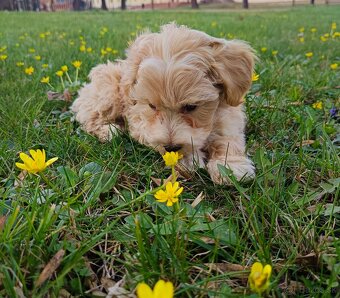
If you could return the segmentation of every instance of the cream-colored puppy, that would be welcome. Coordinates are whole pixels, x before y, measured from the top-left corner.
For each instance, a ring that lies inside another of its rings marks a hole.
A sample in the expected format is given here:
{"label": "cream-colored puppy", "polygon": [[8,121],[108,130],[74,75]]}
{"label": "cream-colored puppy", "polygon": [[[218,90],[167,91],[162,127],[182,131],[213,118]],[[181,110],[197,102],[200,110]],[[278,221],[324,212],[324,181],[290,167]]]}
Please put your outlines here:
{"label": "cream-colored puppy", "polygon": [[[162,26],[160,33],[143,33],[130,46],[125,60],[99,65],[92,69],[89,76],[91,81],[80,90],[79,96],[72,105],[72,110],[85,131],[95,135],[104,141],[110,139],[117,129],[127,127],[132,137],[141,143],[156,149],[162,154],[166,151],[180,151],[183,155],[182,163],[189,169],[196,164],[207,169],[215,183],[229,182],[221,178],[217,165],[220,164],[230,168],[238,179],[254,176],[254,166],[245,154],[245,138],[244,134],[245,116],[242,105],[244,94],[250,89],[254,62],[254,54],[252,48],[244,42],[235,40],[229,41],[212,37],[202,32],[173,24]],[[122,120],[126,121],[126,125],[122,125]]]}

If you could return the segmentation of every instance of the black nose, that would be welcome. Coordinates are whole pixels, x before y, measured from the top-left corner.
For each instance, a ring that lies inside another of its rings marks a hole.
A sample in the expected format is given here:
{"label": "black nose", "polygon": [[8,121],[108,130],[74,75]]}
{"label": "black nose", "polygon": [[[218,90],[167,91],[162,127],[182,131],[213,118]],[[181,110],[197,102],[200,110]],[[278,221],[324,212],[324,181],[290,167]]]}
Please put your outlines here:
{"label": "black nose", "polygon": [[179,151],[182,147],[181,145],[165,145],[164,147],[167,152],[171,152],[171,151],[175,152]]}

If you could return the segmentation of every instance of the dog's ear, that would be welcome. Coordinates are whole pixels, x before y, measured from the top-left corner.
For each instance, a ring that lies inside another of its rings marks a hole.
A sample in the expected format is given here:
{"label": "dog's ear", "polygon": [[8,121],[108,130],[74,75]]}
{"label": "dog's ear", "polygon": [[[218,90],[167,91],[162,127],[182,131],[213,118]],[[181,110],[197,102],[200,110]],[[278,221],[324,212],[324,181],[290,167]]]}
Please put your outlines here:
{"label": "dog's ear", "polygon": [[152,55],[156,48],[155,43],[156,38],[159,34],[146,31],[142,34],[137,37],[135,41],[132,42],[127,50],[127,65],[128,69],[127,69],[130,79],[135,78],[137,74],[140,65],[143,60],[147,57]]}
{"label": "dog's ear", "polygon": [[126,101],[130,102],[130,104],[135,104],[131,100],[129,96],[131,90],[136,83],[138,70],[141,63],[145,58],[152,55],[155,43],[156,36],[159,34],[155,33],[151,33],[147,31],[137,37],[135,41],[132,42],[126,52],[127,58],[123,62],[123,72],[121,84],[123,96],[126,96]]}
{"label": "dog's ear", "polygon": [[217,86],[223,90],[222,95],[228,104],[232,106],[236,106],[243,102],[243,97],[250,87],[252,82],[252,77],[255,57],[254,50],[245,42],[236,40],[228,41],[221,39],[213,38],[210,45],[214,59],[211,71]]}

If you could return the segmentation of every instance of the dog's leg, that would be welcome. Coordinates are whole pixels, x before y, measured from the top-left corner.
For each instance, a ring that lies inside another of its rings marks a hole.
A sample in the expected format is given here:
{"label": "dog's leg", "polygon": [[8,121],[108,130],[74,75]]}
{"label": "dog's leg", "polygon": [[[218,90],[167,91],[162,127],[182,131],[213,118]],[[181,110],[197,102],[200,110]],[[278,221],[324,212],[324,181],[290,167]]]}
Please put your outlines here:
{"label": "dog's leg", "polygon": [[245,138],[244,134],[245,120],[245,116],[241,106],[233,107],[228,106],[219,109],[217,113],[217,120],[213,132],[209,137],[207,146],[208,158],[207,169],[213,181],[219,184],[230,182],[227,177],[221,177],[220,173],[218,169],[218,163],[232,170],[233,173],[238,180],[244,177],[249,179],[255,177],[255,170],[252,161],[246,156],[245,149]]}
{"label": "dog's leg", "polygon": [[85,131],[98,137],[102,142],[110,139],[117,129],[122,118],[122,113],[123,107],[120,92],[119,85],[121,78],[121,65],[108,62],[109,63],[99,65],[92,69],[89,76],[91,80],[91,82],[83,87],[79,92],[79,97],[74,102],[71,109],[75,114],[75,118],[82,126]]}

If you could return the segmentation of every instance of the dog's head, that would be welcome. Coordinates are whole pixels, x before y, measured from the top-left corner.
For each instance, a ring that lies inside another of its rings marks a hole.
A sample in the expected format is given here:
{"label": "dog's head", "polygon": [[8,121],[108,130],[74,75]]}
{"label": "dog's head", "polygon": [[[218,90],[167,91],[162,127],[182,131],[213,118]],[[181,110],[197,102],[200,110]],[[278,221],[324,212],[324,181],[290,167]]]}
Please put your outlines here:
{"label": "dog's head", "polygon": [[222,105],[236,106],[242,103],[244,95],[250,87],[254,61],[254,55],[251,47],[241,41],[230,41],[214,38],[202,32],[173,24],[163,26],[160,33],[146,33],[138,37],[129,48],[124,66],[122,79],[125,101],[128,105],[127,109],[127,118],[131,135],[142,143],[155,148],[162,153],[166,151],[181,151],[184,155],[203,148],[216,123],[216,111]]}

